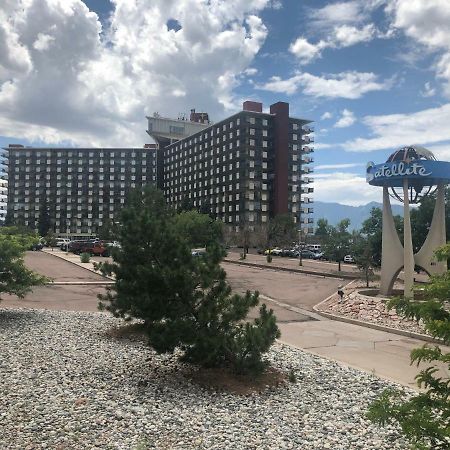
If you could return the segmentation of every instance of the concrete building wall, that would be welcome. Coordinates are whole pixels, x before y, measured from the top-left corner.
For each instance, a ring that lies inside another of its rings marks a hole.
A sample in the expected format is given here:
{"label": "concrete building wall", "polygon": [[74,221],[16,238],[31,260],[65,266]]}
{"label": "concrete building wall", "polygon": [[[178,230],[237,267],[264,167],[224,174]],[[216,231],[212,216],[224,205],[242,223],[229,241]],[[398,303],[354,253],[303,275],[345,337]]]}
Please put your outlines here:
{"label": "concrete building wall", "polygon": [[146,148],[42,148],[14,147],[9,149],[8,213],[15,223],[37,228],[41,209],[45,205],[49,212],[54,232],[58,234],[95,235],[106,220],[114,221],[124,204],[131,189],[156,183],[156,149]]}
{"label": "concrete building wall", "polygon": [[0,223],[4,222],[6,217],[7,207],[7,161],[8,155],[6,150],[0,148]]}
{"label": "concrete building wall", "polygon": [[[163,188],[168,203],[178,208],[189,202],[196,208],[210,213],[227,224],[237,227],[247,223],[250,227],[266,223],[276,214],[292,214],[304,228],[312,229],[312,199],[308,196],[313,192],[310,163],[314,161],[310,155],[313,150],[311,146],[304,145],[311,131],[304,128],[310,121],[289,117],[289,104],[280,102],[272,106],[269,114],[262,112],[262,105],[255,102],[245,102],[243,110],[186,138],[181,139],[162,148]],[[302,209],[302,202],[308,205]]]}

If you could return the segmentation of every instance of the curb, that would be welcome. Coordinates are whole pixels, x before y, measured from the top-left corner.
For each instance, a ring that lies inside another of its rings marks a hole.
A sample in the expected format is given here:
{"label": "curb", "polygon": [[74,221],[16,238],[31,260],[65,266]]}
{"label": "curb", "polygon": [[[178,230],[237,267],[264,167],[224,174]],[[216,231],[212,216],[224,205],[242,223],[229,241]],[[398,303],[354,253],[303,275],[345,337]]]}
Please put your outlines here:
{"label": "curb", "polygon": [[420,340],[431,343],[443,345],[442,341],[435,339],[430,336],[410,331],[403,330],[383,325],[363,321],[356,319],[346,317],[337,315],[319,310],[318,307],[327,300],[332,297],[330,295],[329,297],[313,307],[314,311],[326,318],[333,320],[342,322],[386,332]]}
{"label": "curb", "polygon": [[67,286],[65,285],[74,286],[108,286],[114,284],[114,282],[112,281],[97,281],[99,282],[93,281],[79,282],[73,281],[75,282],[65,281],[62,281],[58,282],[51,282],[46,285]]}
{"label": "curb", "polygon": [[[105,282],[99,281],[99,283],[109,283],[108,279],[109,280],[112,281],[116,281],[115,280],[109,277],[101,275],[100,273],[94,270],[87,267],[81,265],[74,261],[67,259],[60,255],[51,252],[45,251],[42,252],[55,257],[56,257],[76,266],[83,269],[95,274],[103,278],[105,278]],[[55,283],[49,283],[52,284],[57,284]]]}
{"label": "curb", "polygon": [[249,267],[253,267],[278,271],[283,271],[287,272],[304,274],[327,278],[348,279],[355,280],[360,278],[359,276],[355,276],[346,274],[336,274],[324,272],[320,272],[304,269],[294,269],[285,267],[277,266],[268,266],[264,264],[255,263],[251,263],[226,259],[222,262]]}

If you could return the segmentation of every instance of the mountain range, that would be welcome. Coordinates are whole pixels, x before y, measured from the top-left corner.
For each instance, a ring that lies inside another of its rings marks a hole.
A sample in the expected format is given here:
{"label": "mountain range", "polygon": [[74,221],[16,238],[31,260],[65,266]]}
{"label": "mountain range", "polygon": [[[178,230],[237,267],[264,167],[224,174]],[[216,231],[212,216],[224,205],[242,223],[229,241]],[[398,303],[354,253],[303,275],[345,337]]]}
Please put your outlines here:
{"label": "mountain range", "polygon": [[[350,206],[337,203],[314,201],[314,219],[316,224],[319,219],[323,218],[327,220],[329,224],[334,226],[341,220],[346,218],[350,219],[350,230],[361,228],[363,222],[370,216],[370,212],[373,207],[382,209],[382,204],[377,202],[371,202],[365,205],[355,206]],[[392,204],[392,210],[394,215],[399,215],[403,216],[403,206]]]}

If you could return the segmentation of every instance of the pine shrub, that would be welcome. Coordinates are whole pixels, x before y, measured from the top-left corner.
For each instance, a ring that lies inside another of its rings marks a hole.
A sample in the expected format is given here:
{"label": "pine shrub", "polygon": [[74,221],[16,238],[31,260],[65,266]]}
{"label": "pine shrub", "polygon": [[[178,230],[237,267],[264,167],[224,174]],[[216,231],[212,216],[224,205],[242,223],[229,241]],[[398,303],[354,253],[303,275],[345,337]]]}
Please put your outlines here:
{"label": "pine shrub", "polygon": [[91,255],[88,253],[86,252],[82,252],[80,256],[81,263],[89,263]]}
{"label": "pine shrub", "polygon": [[161,192],[149,187],[142,193],[137,191],[131,196],[127,207],[121,211],[118,235],[121,246],[114,254],[112,263],[100,263],[100,270],[107,275],[114,274],[116,281],[100,299],[99,308],[108,310],[115,316],[130,320],[134,318],[143,320],[150,345],[159,353],[172,353],[177,348],[182,350],[183,360],[205,367],[229,367],[239,373],[260,374],[266,366],[263,356],[280,334],[273,311],[261,305],[258,318],[251,322],[245,320],[249,310],[258,306],[258,293],[248,292],[244,295],[233,294],[226,280],[226,275],[220,264],[225,252],[215,241],[210,244],[202,258],[193,258],[189,244],[177,230],[177,214],[167,206]]}
{"label": "pine shrub", "polygon": [[[422,348],[414,349],[411,353],[411,363],[419,365],[422,361],[432,365],[420,371],[416,378],[419,386],[424,390],[406,401],[398,391],[387,390],[370,406],[368,416],[373,422],[383,425],[395,423],[399,424],[405,435],[415,447],[420,449],[441,450],[450,449],[450,379],[448,375],[450,371],[450,353],[445,351],[445,347],[426,344]],[[393,299],[389,304],[389,308],[395,308],[399,315],[422,322],[429,334],[446,346],[450,346],[450,270],[443,275],[431,277],[431,282],[423,288],[421,301],[412,301],[406,298]],[[439,259],[446,260],[450,255],[450,243],[436,252]],[[442,376],[438,374],[437,362],[446,366],[447,375]]]}

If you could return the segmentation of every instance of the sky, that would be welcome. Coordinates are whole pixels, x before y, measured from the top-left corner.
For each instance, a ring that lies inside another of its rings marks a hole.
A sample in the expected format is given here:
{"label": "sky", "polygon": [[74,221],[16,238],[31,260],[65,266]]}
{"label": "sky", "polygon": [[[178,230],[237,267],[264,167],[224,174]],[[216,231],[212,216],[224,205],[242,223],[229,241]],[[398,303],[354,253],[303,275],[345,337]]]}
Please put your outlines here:
{"label": "sky", "polygon": [[450,0],[362,0],[340,1],[301,0],[0,0],[0,146],[16,143],[47,146],[140,146],[151,141],[146,132],[146,116],[155,112],[171,117],[190,110],[207,111],[214,122],[241,110],[243,100],[261,101],[266,109],[277,101],[289,101],[291,116],[313,120],[315,131],[315,200],[357,205],[381,200],[381,191],[365,183],[365,168],[368,161],[383,162],[395,150],[406,145],[419,144],[433,151],[439,159],[450,160]]}

